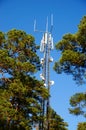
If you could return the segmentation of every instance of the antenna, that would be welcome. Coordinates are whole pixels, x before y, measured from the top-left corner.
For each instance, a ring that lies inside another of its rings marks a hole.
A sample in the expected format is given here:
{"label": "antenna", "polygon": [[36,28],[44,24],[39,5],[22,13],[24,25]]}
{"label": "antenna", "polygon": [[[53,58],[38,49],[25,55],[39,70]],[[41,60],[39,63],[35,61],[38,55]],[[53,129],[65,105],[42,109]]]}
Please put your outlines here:
{"label": "antenna", "polygon": [[48,18],[47,16],[46,27],[46,31],[36,29],[36,18],[34,21],[34,32],[40,32],[44,33],[45,32],[52,33],[53,27],[53,14],[51,14],[51,23],[50,32],[48,32]]}
{"label": "antenna", "polygon": [[51,26],[53,26],[53,13],[51,16]]}
{"label": "antenna", "polygon": [[48,18],[47,16],[46,27],[46,32],[48,32]]}
{"label": "antenna", "polygon": [[[40,53],[41,51],[44,55],[43,58],[41,58],[40,62],[42,66],[42,74],[40,74],[40,78],[41,78],[44,84],[44,87],[46,87],[48,91],[48,92],[50,96],[50,86],[54,84],[54,81],[50,80],[50,63],[53,62],[53,59],[50,55],[50,51],[54,48],[53,45],[53,38],[51,32],[52,34],[53,24],[53,15],[51,15],[51,22],[50,33],[48,30],[48,16],[47,18],[46,25],[46,29],[45,31],[37,30],[36,27],[36,19],[34,22],[34,31],[41,32],[43,33],[43,35],[40,45]],[[47,100],[43,99],[42,100],[42,116],[44,116],[45,114],[46,118],[46,122],[44,121],[40,122],[39,126],[39,130],[43,130],[47,129],[45,130],[50,130],[50,110],[49,112],[50,108],[50,97],[48,97]]]}
{"label": "antenna", "polygon": [[34,21],[34,32],[42,32],[43,33],[45,31],[41,30],[36,29],[36,18]]}
{"label": "antenna", "polygon": [[36,32],[36,18],[34,21],[34,32]]}
{"label": "antenna", "polygon": [[51,14],[51,27],[50,31],[52,34],[53,26],[53,14]]}

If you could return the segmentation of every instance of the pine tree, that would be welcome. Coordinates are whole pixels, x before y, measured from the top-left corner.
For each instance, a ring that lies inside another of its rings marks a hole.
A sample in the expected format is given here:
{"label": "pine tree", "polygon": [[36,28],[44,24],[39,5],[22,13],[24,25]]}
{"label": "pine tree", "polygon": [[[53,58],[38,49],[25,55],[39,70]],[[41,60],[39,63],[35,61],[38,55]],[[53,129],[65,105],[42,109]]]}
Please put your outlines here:
{"label": "pine tree", "polygon": [[84,93],[77,93],[70,98],[70,102],[71,108],[69,109],[70,113],[78,116],[79,115],[84,115],[82,116],[86,117],[86,110],[85,112],[86,104],[86,94]]}
{"label": "pine tree", "polygon": [[48,93],[47,89],[43,87],[43,83],[42,82],[37,80],[34,76],[34,72],[35,74],[40,68],[40,62],[36,52],[37,52],[38,47],[35,43],[34,41],[34,37],[30,35],[25,33],[24,31],[14,29],[12,30],[11,30],[5,34],[2,32],[0,32],[0,99],[1,97],[0,104],[0,130],[16,130],[14,129],[21,130],[19,129],[26,130],[31,130],[32,128],[33,123],[38,123],[44,117],[40,117],[40,114],[42,110],[41,105],[41,101],[42,99],[46,99],[48,97]]}
{"label": "pine tree", "polygon": [[62,40],[56,44],[56,49],[61,51],[61,55],[62,54],[59,60],[60,61],[55,62],[54,68],[57,73],[61,73],[63,72],[67,74],[71,74],[72,75],[74,80],[76,80],[76,82],[81,84],[84,83],[86,72],[86,16],[84,16],[81,21],[78,27],[78,31],[74,34],[70,34],[70,33],[63,36]]}
{"label": "pine tree", "polygon": [[[77,83],[81,85],[82,84],[86,82],[86,16],[84,16],[80,22],[80,24],[78,26],[78,31],[74,34],[70,34],[70,33],[63,36],[62,40],[58,43],[56,45],[56,49],[61,51],[61,56],[59,60],[59,61],[56,62],[54,66],[54,70],[58,73],[62,73],[63,72],[67,74],[71,74],[73,77],[73,78],[76,82]],[[70,102],[71,108],[69,109],[71,114],[78,115],[84,115],[82,116],[86,117],[86,111],[85,113],[86,105],[86,92],[82,93],[77,93],[71,97]]]}
{"label": "pine tree", "polygon": [[78,126],[77,130],[86,130],[86,122],[82,122],[84,123],[79,123]]}
{"label": "pine tree", "polygon": [[63,122],[65,121],[61,118],[62,117],[58,115],[54,110],[50,108],[50,130],[69,130],[67,129],[68,125],[67,122]]}

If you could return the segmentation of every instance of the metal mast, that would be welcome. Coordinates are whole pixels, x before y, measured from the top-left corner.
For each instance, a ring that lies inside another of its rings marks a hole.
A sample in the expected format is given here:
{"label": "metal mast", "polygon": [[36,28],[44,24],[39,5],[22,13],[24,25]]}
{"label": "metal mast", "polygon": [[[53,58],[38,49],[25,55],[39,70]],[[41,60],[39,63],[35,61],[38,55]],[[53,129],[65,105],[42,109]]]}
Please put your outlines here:
{"label": "metal mast", "polygon": [[[40,52],[42,52],[44,54],[43,57],[40,62],[42,66],[42,74],[41,72],[40,76],[44,83],[44,86],[48,89],[49,95],[50,93],[50,86],[54,84],[54,81],[50,81],[50,62],[54,61],[53,60],[53,59],[50,55],[50,51],[54,49],[53,40],[52,34],[53,24],[53,15],[51,15],[51,27],[49,32],[48,29],[48,16],[47,18],[46,27],[46,31],[41,31],[39,32],[43,32],[43,36],[40,44]],[[42,129],[39,130],[50,130],[50,116],[49,112],[50,104],[50,98],[49,96],[47,100],[43,100],[42,103],[43,109],[42,107],[43,111],[43,113],[42,111],[43,115],[47,116],[46,117],[46,121],[42,122]],[[36,29],[36,22],[35,20],[34,27],[34,31],[39,31],[37,30]]]}

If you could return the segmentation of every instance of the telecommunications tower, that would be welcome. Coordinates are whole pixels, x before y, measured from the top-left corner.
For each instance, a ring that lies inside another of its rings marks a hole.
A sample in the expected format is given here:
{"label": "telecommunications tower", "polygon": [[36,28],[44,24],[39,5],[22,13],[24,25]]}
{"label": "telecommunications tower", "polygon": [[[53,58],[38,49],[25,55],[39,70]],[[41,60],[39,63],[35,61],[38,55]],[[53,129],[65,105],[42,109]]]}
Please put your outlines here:
{"label": "telecommunications tower", "polygon": [[[34,23],[34,31],[43,32],[43,36],[40,44],[40,52],[44,53],[43,54],[43,59],[42,57],[40,61],[42,68],[42,74],[41,72],[40,76],[43,82],[45,87],[48,89],[48,93],[50,94],[50,86],[54,84],[54,81],[51,81],[50,78],[50,62],[53,62],[53,59],[50,55],[50,51],[54,49],[53,39],[52,35],[53,23],[53,15],[51,15],[51,24],[50,31],[48,31],[48,18],[47,16],[46,29],[45,31],[37,30],[36,27],[36,20]],[[45,114],[46,118],[46,119],[47,120],[42,122],[42,126],[40,130],[50,130],[50,114],[49,110],[50,106],[50,96],[46,99],[48,100],[43,100],[42,103],[42,111],[43,117]]]}

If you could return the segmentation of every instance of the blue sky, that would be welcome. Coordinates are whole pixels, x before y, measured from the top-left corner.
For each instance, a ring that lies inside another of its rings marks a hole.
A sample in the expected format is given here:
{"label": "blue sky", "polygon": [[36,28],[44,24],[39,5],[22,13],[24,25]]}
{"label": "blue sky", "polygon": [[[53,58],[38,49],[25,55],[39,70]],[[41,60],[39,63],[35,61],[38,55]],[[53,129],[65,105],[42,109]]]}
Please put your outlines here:
{"label": "blue sky", "polygon": [[[38,20],[37,21],[37,28],[40,30],[45,30],[46,18],[48,15],[50,20],[50,16],[53,12],[54,20],[54,24],[53,33],[54,43],[57,43],[60,39],[61,41],[62,36],[67,33],[75,33],[77,30],[77,26],[84,15],[86,15],[86,0],[0,0],[0,31],[6,32],[14,28],[18,29],[23,30],[28,33],[33,35],[35,38],[37,44],[40,44],[40,41],[42,37],[42,33],[36,33],[33,31],[33,27],[34,19]],[[51,66],[51,80],[53,80],[55,81],[55,85],[51,87],[51,105],[54,109],[69,125],[68,129],[71,130],[76,130],[78,122],[86,121],[86,119],[80,116],[78,117],[74,116],[69,114],[68,110],[69,106],[70,108],[69,101],[70,96],[71,96],[77,92],[82,92],[86,90],[86,85],[81,86],[77,86],[74,81],[73,81],[71,76],[63,74],[62,75],[58,75],[54,72],[52,68],[53,64]],[[58,53],[55,49],[51,53],[51,55],[54,59],[54,63],[58,58],[59,60],[59,51]],[[44,55],[39,53],[40,57]],[[39,78],[39,73],[38,76]]]}

